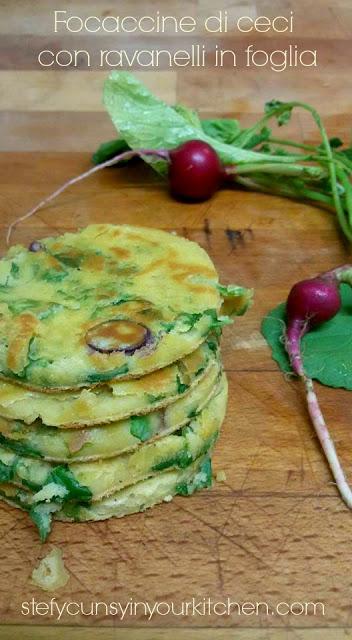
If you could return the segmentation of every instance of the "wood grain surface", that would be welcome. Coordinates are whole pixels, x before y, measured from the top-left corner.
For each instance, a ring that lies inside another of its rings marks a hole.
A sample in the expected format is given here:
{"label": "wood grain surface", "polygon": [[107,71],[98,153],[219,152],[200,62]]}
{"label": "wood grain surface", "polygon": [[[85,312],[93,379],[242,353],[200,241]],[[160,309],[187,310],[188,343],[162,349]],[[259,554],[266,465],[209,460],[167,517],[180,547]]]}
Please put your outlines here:
{"label": "wood grain surface", "polygon": [[[300,385],[279,372],[259,331],[263,315],[284,298],[293,282],[350,259],[350,249],[343,244],[331,214],[303,204],[234,189],[221,191],[210,202],[189,206],[170,200],[165,185],[150,170],[138,164],[130,168],[107,170],[72,188],[16,231],[13,241],[23,242],[95,222],[132,223],[174,230],[206,247],[225,282],[237,282],[255,288],[255,306],[224,333],[223,356],[230,384],[228,413],[214,458],[215,471],[225,470],[227,480],[189,499],[180,497],[143,514],[92,524],[55,524],[49,542],[42,546],[26,515],[0,504],[0,639],[69,639],[175,640],[323,640],[352,638],[351,581],[350,577],[352,516],[340,501],[309,422]],[[90,155],[98,143],[113,136],[113,128],[101,105],[101,90],[106,71],[94,69],[39,70],[34,54],[44,47],[66,48],[68,40],[52,33],[52,13],[59,3],[43,0],[0,1],[0,206],[1,250],[5,250],[5,231],[8,224],[70,177],[89,167]],[[168,1],[168,14],[204,16],[222,7],[234,16],[276,15],[295,10],[296,34],[271,38],[257,35],[252,41],[271,50],[291,42],[320,50],[319,69],[293,69],[280,74],[267,70],[240,69],[162,70],[138,73],[154,91],[171,103],[178,101],[199,108],[203,115],[236,115],[245,125],[257,119],[267,98],[300,99],[315,105],[324,116],[330,134],[349,139],[352,117],[350,79],[352,8],[350,0],[225,0],[222,4],[207,0]],[[46,617],[21,615],[21,603],[33,599],[49,602],[51,598],[29,583],[32,569],[54,544],[61,547],[71,578],[67,586],[55,595],[59,604],[70,601],[93,602],[164,600],[177,603],[193,597],[242,602],[324,602],[326,615],[278,616],[187,617],[157,616],[150,623],[141,615],[120,622],[112,616],[63,616],[60,621]],[[318,386],[318,394],[348,475],[352,482],[351,394]],[[69,10],[80,15],[146,15],[162,8],[161,3],[140,0],[112,2],[94,0],[73,0]],[[301,113],[295,116],[284,134],[306,142],[319,140],[312,121]],[[183,38],[169,35],[150,38],[148,44],[182,47]],[[239,35],[231,32],[221,39],[236,47]],[[144,38],[133,37],[128,46],[146,46]]]}

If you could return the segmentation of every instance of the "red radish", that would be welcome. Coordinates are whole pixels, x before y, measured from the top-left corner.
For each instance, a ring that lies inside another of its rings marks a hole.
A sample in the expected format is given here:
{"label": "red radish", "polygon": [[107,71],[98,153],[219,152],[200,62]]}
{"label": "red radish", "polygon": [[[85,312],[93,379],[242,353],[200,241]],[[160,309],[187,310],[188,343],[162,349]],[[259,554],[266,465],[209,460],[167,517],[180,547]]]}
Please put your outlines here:
{"label": "red radish", "polygon": [[316,278],[299,282],[291,289],[287,301],[287,325],[285,346],[290,359],[293,370],[303,381],[305,385],[308,410],[315,430],[324,452],[340,494],[348,507],[352,509],[352,492],[349,486],[337,455],[336,450],[318,403],[312,380],[305,375],[301,351],[301,338],[313,327],[333,318],[340,309],[341,301],[338,286],[344,279],[345,272],[347,281],[352,269],[347,265],[321,275]]}
{"label": "red radish", "polygon": [[299,375],[303,375],[303,369],[300,352],[300,341],[303,335],[312,327],[322,323],[334,317],[339,310],[341,305],[341,300],[337,282],[330,278],[317,277],[317,278],[304,280],[297,283],[293,286],[288,296],[286,310],[288,321],[288,325],[286,333],[287,339],[287,348],[292,364],[294,371]]}
{"label": "red radish", "polygon": [[12,232],[17,225],[33,216],[37,211],[60,195],[68,187],[88,177],[94,173],[102,169],[136,157],[151,156],[158,157],[169,162],[169,176],[170,190],[173,196],[192,201],[199,201],[209,199],[221,185],[224,174],[218,155],[210,145],[200,140],[191,140],[170,151],[166,149],[153,150],[149,149],[138,149],[124,152],[108,160],[69,180],[25,214],[14,221],[8,228],[6,239],[9,245]]}
{"label": "red radish", "polygon": [[170,163],[168,176],[171,194],[175,197],[191,201],[203,201],[209,199],[220,187],[224,176],[224,172],[218,155],[212,147],[208,144],[199,140],[191,140],[170,151]]}
{"label": "red radish", "polygon": [[287,301],[287,315],[289,319],[308,319],[309,326],[313,326],[329,320],[339,311],[341,304],[341,300],[339,290],[336,282],[332,279],[328,279],[321,277],[311,279],[303,280],[293,286],[289,294]]}

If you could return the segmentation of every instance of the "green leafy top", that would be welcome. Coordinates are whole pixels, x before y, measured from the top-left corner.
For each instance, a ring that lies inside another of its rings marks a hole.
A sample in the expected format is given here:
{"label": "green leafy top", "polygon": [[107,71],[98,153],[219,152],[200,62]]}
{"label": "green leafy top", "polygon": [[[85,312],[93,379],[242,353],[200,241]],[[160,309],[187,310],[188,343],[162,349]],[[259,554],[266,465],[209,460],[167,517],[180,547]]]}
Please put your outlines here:
{"label": "green leafy top", "polygon": [[[199,127],[198,121],[190,118],[190,111],[184,112],[180,107],[176,109],[168,105],[154,95],[133,75],[128,72],[122,72],[113,71],[109,76],[104,87],[103,101],[115,126],[119,132],[121,138],[133,149],[171,149],[188,140],[197,139],[207,142],[216,150],[223,162],[237,165],[242,162],[268,162],[265,154],[255,152],[223,142],[219,137],[212,137],[206,134],[202,127]],[[144,156],[145,161],[153,165],[156,170],[165,175],[168,169],[166,161],[150,156]],[[284,162],[283,158],[271,156],[271,162]]]}
{"label": "green leafy top", "polygon": [[[319,381],[324,385],[352,390],[352,288],[348,285],[341,285],[342,306],[338,314],[331,320],[313,329],[302,340],[302,353],[305,370],[308,376]],[[286,318],[285,304],[280,304],[264,318],[262,325],[262,332],[272,350],[272,357],[279,365],[282,370],[287,373],[292,371],[284,345],[283,334],[284,336]]]}
{"label": "green leafy top", "polygon": [[130,149],[127,143],[123,139],[119,138],[107,142],[103,142],[96,151],[93,155],[92,160],[94,164],[99,164],[104,162],[112,158],[116,155],[124,152]]}
{"label": "green leafy top", "polygon": [[216,139],[221,141],[227,144],[233,144],[240,134],[241,132],[241,127],[238,120],[232,119],[222,118],[220,119],[204,119],[201,121],[201,125],[204,132],[209,136]]}

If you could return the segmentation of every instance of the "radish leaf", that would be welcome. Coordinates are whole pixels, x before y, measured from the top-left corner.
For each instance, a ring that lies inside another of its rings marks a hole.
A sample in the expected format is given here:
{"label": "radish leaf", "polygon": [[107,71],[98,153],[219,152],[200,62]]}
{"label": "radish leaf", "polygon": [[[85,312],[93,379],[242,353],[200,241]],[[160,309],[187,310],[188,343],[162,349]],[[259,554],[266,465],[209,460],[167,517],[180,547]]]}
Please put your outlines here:
{"label": "radish leaf", "polygon": [[177,104],[172,107],[175,111],[177,113],[183,117],[187,122],[198,129],[201,129],[201,122],[199,117],[197,111],[186,106],[181,104]]}
{"label": "radish leaf", "polygon": [[[106,142],[102,143],[93,155],[92,160],[93,164],[97,165],[110,159],[119,154],[129,150],[130,148],[126,142],[123,139],[119,138]],[[120,166],[125,163],[121,162]]]}
{"label": "radish leaf", "polygon": [[[194,122],[194,118],[190,118],[189,110],[180,112],[180,108],[176,110],[155,96],[133,75],[128,72],[122,72],[113,71],[104,84],[103,102],[114,124],[120,135],[132,149],[172,149],[189,140],[202,140],[212,146],[224,164],[236,165],[252,163],[256,166],[266,165],[268,161],[267,155],[263,154],[225,143],[208,135]],[[153,156],[143,156],[143,159],[162,175],[166,176],[168,172],[168,163]],[[280,156],[271,156],[270,164],[277,163],[277,169],[279,173],[284,163],[292,163],[291,159]],[[320,170],[315,167],[306,167],[307,171],[313,176],[320,177]],[[251,137],[250,129],[247,135]],[[285,106],[286,111],[291,108]]]}
{"label": "radish leaf", "polygon": [[205,119],[201,122],[203,130],[206,134],[225,143],[230,144],[234,143],[234,142],[241,132],[241,128],[238,121],[234,119],[227,119],[224,118],[220,119]]}

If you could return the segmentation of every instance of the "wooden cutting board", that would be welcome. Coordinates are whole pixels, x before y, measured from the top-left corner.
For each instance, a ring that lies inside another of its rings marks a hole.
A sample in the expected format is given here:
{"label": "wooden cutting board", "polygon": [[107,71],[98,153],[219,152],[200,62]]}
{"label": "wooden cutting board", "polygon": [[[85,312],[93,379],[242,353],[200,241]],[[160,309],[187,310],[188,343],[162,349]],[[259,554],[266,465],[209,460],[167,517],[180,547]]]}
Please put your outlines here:
{"label": "wooden cutting board", "polygon": [[[193,597],[221,600],[229,596],[237,602],[254,601],[283,602],[316,601],[325,603],[325,616],[300,617],[301,628],[349,626],[349,575],[351,516],[337,495],[306,414],[300,383],[287,379],[279,372],[259,331],[262,316],[285,297],[291,283],[349,259],[336,231],[333,216],[305,205],[263,195],[228,189],[217,194],[212,201],[197,205],[184,205],[171,201],[164,186],[144,166],[127,169],[106,171],[72,190],[15,232],[14,240],[27,243],[44,235],[99,221],[144,224],[172,230],[200,243],[210,254],[220,272],[222,281],[239,283],[255,288],[255,303],[250,311],[224,331],[223,358],[230,385],[229,408],[214,458],[215,473],[224,470],[227,480],[190,498],[177,497],[173,502],[125,519],[92,524],[55,524],[48,543],[40,545],[36,531],[26,515],[6,505],[0,505],[0,606],[1,616],[0,637],[15,638],[19,628],[6,625],[21,625],[21,635],[33,632],[32,624],[57,625],[49,630],[45,627],[35,637],[59,638],[63,625],[93,629],[95,638],[98,630],[108,628],[127,628],[121,638],[167,638],[162,629],[174,626],[173,638],[197,638],[196,627],[221,627],[215,638],[228,637],[222,629],[237,627],[236,637],[251,638],[259,626],[287,627],[287,619],[274,616],[220,618],[210,614],[196,619],[157,615],[150,623],[141,615],[120,621],[111,616],[90,617],[63,615],[60,621],[21,614],[21,603],[34,599],[48,603],[51,597],[30,584],[31,570],[53,545],[61,547],[71,578],[66,587],[56,594],[58,602],[81,601],[87,606],[93,601],[166,601],[178,603]],[[2,239],[7,222],[61,182],[64,176],[77,174],[88,165],[84,154],[9,154],[0,157]],[[320,398],[344,464],[351,474],[350,393],[318,387]],[[184,635],[182,630],[191,627],[193,635]],[[137,637],[134,625],[145,629]]]}
{"label": "wooden cutting board", "polygon": [[[264,314],[284,299],[293,282],[352,259],[338,235],[332,214],[302,204],[234,189],[221,191],[208,203],[190,206],[171,201],[165,187],[149,169],[136,166],[102,172],[71,189],[16,231],[12,241],[25,242],[95,222],[128,223],[152,226],[174,231],[200,243],[211,255],[225,283],[239,283],[255,288],[255,304],[247,314],[225,330],[222,349],[230,387],[228,412],[214,458],[215,472],[225,471],[227,480],[190,498],[181,498],[129,518],[92,524],[55,524],[48,543],[40,545],[36,531],[26,515],[0,503],[0,639],[46,639],[199,640],[326,640],[351,638],[351,514],[339,499],[309,422],[299,382],[285,378],[274,363],[259,331]],[[59,7],[49,0],[21,0],[15,4],[2,1],[0,8],[0,212],[1,250],[5,250],[4,235],[8,224],[69,178],[88,168],[91,150],[115,134],[101,104],[101,89],[107,71],[94,69],[39,70],[35,55],[46,47],[65,49],[74,46],[75,39],[53,35],[51,12]],[[204,117],[238,115],[244,127],[258,119],[265,101],[274,98],[302,100],[314,104],[321,111],[330,134],[349,139],[351,123],[350,58],[352,14],[349,0],[295,0],[285,3],[275,0],[231,0],[223,4],[231,16],[276,15],[294,9],[296,24],[295,35],[283,34],[277,39],[253,35],[253,45],[273,50],[294,41],[301,48],[319,48],[319,68],[290,69],[281,74],[265,69],[240,68],[172,70],[166,68],[141,74],[150,88],[171,103],[182,102],[198,108]],[[22,615],[22,602],[49,602],[51,597],[30,584],[31,571],[53,545],[61,548],[71,577],[66,587],[55,594],[58,604],[81,601],[86,612],[92,603],[164,601],[177,605],[192,598],[222,601],[228,597],[237,603],[323,602],[326,615],[280,616],[276,615],[190,616],[155,615],[149,622],[139,610],[137,617],[105,616],[103,604],[97,616],[63,615],[60,620],[46,615]],[[352,482],[351,393],[317,386],[320,400],[344,465]],[[101,15],[132,12],[129,0],[112,3],[95,0],[74,0],[70,5],[71,14]],[[318,140],[316,128],[309,117],[299,114],[281,134],[308,143]],[[169,14],[206,16],[215,9],[209,0],[169,1]],[[153,38],[154,46],[188,47],[189,36]],[[133,15],[155,12],[155,2],[133,0]],[[242,46],[244,41],[232,32],[219,39],[223,48]],[[97,39],[94,47],[114,48],[115,38]],[[82,48],[94,46],[90,37],[78,40]],[[147,46],[144,36],[127,46]]]}

